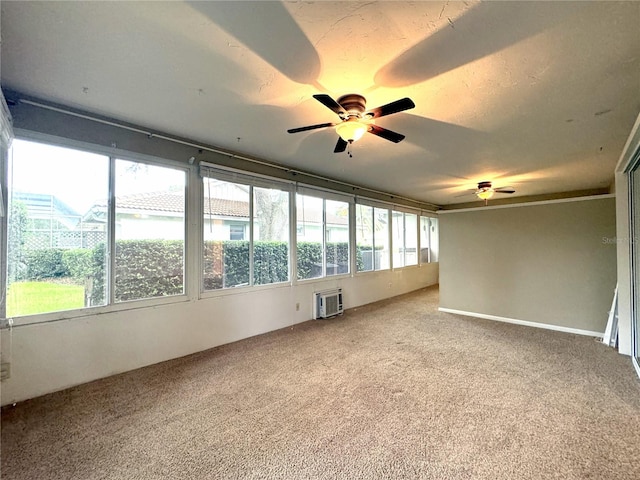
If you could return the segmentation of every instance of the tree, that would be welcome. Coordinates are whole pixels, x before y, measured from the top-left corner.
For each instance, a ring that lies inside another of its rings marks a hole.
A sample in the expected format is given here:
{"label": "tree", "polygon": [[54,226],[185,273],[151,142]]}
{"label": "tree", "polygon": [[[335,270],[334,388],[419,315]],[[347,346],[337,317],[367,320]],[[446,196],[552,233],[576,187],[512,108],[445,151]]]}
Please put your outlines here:
{"label": "tree", "polygon": [[254,196],[255,200],[254,207],[254,214],[256,218],[259,230],[259,235],[261,240],[282,240],[285,233],[288,217],[288,194],[282,191],[273,189],[254,188]]}
{"label": "tree", "polygon": [[23,279],[27,269],[25,257],[24,247],[26,240],[29,221],[26,203],[19,201],[12,202],[8,218],[7,233],[8,250],[7,267],[7,282],[9,283]]}

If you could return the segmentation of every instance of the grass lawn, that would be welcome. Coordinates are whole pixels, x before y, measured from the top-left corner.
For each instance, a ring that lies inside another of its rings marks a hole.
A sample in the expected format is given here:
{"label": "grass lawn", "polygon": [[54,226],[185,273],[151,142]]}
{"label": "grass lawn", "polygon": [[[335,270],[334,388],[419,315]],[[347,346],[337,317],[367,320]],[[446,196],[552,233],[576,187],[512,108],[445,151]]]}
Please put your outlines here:
{"label": "grass lawn", "polygon": [[7,294],[7,317],[11,317],[81,308],[84,306],[84,287],[79,285],[74,285],[44,282],[15,282],[10,285]]}

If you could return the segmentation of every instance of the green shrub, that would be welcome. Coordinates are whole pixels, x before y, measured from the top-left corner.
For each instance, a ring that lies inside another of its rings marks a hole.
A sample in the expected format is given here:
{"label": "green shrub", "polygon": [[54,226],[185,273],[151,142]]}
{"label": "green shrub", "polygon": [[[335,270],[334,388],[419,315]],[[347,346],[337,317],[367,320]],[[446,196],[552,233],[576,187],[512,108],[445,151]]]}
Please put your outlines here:
{"label": "green shrub", "polygon": [[[115,261],[115,302],[181,294],[184,290],[184,242],[179,240],[128,240],[116,242]],[[106,297],[106,274],[107,270],[105,244],[101,243],[92,249],[82,249],[66,250],[53,248],[27,251],[28,278],[32,280],[70,276],[79,283],[85,282],[87,299],[90,305],[104,305]],[[203,286],[205,290],[249,284],[249,241],[204,241]],[[289,246],[287,242],[259,241],[254,243],[254,285],[284,282],[289,279]],[[297,244],[298,266],[298,278],[310,278],[320,276],[322,267],[322,244],[313,242],[301,242]],[[346,242],[328,243],[326,258],[329,273],[347,273],[349,266],[349,248]],[[357,248],[356,261],[361,268],[363,255]]]}
{"label": "green shrub", "polygon": [[[204,245],[204,289],[209,290],[227,287],[245,285],[249,283],[249,241],[206,241]],[[289,275],[288,242],[256,241],[254,245],[254,284],[258,285],[288,281]]]}
{"label": "green shrub", "polygon": [[64,250],[57,248],[49,248],[45,249],[29,250],[25,251],[26,277],[27,280],[38,280],[48,278],[57,278],[70,275],[68,271],[64,266],[62,259]]}
{"label": "green shrub", "polygon": [[91,250],[91,259],[92,271],[90,275],[91,286],[91,290],[88,294],[89,301],[91,305],[104,305],[106,296],[106,247],[105,243],[100,243]]}
{"label": "green shrub", "polygon": [[183,293],[184,261],[184,242],[180,240],[128,240],[116,242],[115,261],[115,298],[116,302],[145,298],[174,295]]}
{"label": "green shrub", "polygon": [[247,285],[249,282],[249,241],[224,241],[222,243],[224,266],[223,287],[229,287]]}
{"label": "green shrub", "polygon": [[[297,275],[298,279],[314,278],[322,275],[322,244],[318,242],[297,242]],[[350,264],[349,259],[349,247],[348,242],[328,242],[326,245],[326,254],[327,274],[337,274],[348,273]],[[360,269],[362,265],[362,257],[360,252],[356,252],[356,263]]]}
{"label": "green shrub", "polygon": [[284,282],[289,279],[289,247],[287,242],[265,241],[263,242],[254,242],[254,284],[258,285],[265,284]]}
{"label": "green shrub", "polygon": [[[128,240],[116,242],[115,261],[115,290],[114,297],[116,302],[181,294],[184,290],[183,284],[184,244],[181,240]],[[91,305],[105,305],[106,285],[106,265],[105,244],[102,243],[90,250],[91,290],[89,296]]]}
{"label": "green shrub", "polygon": [[86,278],[92,276],[94,272],[93,257],[93,249],[74,249],[64,251],[62,255],[62,264],[65,269],[74,280],[78,283],[84,282]]}
{"label": "green shrub", "polygon": [[297,242],[297,278],[300,279],[313,278],[321,275],[322,255],[322,244],[318,242]]}

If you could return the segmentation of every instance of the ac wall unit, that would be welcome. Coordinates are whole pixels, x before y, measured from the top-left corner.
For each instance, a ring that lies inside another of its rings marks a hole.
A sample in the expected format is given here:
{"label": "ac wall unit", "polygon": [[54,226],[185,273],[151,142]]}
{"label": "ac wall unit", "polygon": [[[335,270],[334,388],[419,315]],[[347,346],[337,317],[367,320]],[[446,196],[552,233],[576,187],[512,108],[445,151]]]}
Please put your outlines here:
{"label": "ac wall unit", "polygon": [[315,312],[314,319],[318,319],[329,318],[343,313],[343,303],[342,288],[337,288],[314,293],[315,300],[314,302]]}

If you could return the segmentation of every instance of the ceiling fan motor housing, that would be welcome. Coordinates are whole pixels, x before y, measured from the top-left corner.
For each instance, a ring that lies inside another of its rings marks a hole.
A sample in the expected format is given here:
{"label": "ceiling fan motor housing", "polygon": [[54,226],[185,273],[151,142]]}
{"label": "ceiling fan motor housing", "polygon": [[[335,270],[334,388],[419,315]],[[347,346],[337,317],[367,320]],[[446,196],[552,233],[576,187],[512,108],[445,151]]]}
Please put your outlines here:
{"label": "ceiling fan motor housing", "polygon": [[350,116],[356,116],[360,118],[364,112],[366,108],[366,100],[363,96],[356,94],[347,94],[339,97],[337,101],[344,109]]}

